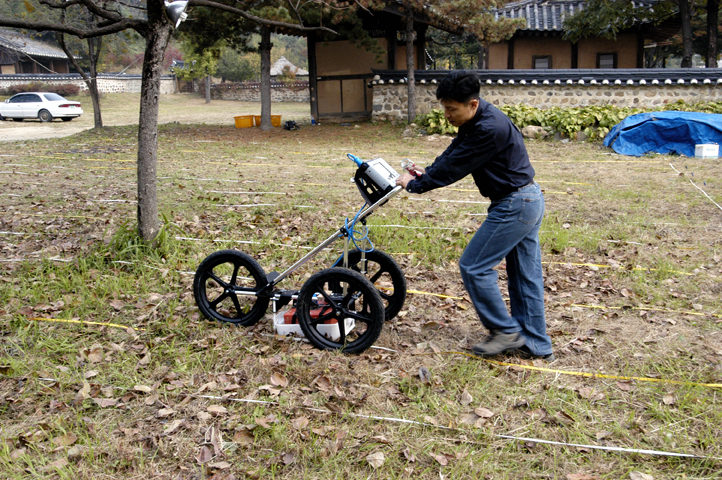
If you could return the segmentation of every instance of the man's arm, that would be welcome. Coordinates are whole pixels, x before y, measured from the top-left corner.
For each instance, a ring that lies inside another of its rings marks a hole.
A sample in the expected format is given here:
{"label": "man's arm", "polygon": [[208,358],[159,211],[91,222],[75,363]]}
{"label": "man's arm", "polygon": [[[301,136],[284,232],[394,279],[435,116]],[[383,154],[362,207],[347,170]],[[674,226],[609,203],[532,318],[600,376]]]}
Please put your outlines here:
{"label": "man's arm", "polygon": [[[428,191],[450,185],[463,178],[493,158],[498,153],[492,132],[480,131],[476,130],[459,141],[458,137],[452,143],[427,169],[424,175],[415,179],[407,179],[404,188],[411,193],[424,193]],[[397,181],[397,185],[403,184]]]}

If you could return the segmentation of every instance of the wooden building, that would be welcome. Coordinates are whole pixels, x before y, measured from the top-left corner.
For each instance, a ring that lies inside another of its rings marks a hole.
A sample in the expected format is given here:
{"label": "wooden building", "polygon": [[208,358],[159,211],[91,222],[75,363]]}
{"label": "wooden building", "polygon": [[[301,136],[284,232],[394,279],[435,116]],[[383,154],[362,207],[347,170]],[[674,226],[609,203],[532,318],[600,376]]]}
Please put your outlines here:
{"label": "wooden building", "polygon": [[[378,48],[376,52],[367,50],[346,39],[321,40],[311,34],[308,38],[309,76],[312,116],[321,121],[346,121],[370,119],[373,105],[372,96],[372,89],[369,85],[375,74],[374,69],[406,70],[406,26],[408,15],[399,2],[388,2],[383,10],[374,11],[372,15],[359,9],[359,14],[363,21],[363,27],[374,39]],[[425,55],[426,33],[429,26],[456,33],[461,33],[457,26],[433,19],[424,12],[413,12],[414,28],[416,34],[414,57],[417,69],[425,69]]]}
{"label": "wooden building", "polygon": [[[520,18],[526,20],[526,26],[519,29],[509,41],[490,45],[488,69],[587,69],[606,68],[615,69],[644,68],[644,54],[645,44],[655,41],[666,40],[678,32],[682,25],[676,17],[657,26],[640,21],[635,28],[621,32],[614,40],[595,37],[582,38],[576,43],[563,39],[563,24],[565,19],[582,10],[585,4],[585,0],[524,0],[505,5],[496,12],[497,17]],[[632,0],[642,4],[648,4],[651,9],[656,0]]]}
{"label": "wooden building", "polygon": [[71,72],[70,63],[64,51],[60,48],[16,31],[8,29],[0,29],[0,74],[62,74]]}

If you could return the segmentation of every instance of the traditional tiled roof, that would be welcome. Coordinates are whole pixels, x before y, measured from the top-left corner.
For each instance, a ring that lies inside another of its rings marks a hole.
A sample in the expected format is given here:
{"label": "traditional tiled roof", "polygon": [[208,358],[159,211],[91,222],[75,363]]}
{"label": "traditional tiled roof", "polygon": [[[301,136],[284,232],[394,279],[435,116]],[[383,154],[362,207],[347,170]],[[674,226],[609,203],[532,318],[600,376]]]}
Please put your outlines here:
{"label": "traditional tiled roof", "polygon": [[[536,31],[563,31],[563,24],[566,19],[579,12],[585,7],[585,0],[523,0],[518,2],[510,3],[498,9],[495,13],[496,19],[503,17],[512,19],[521,18],[526,19],[526,26],[521,30]],[[656,0],[630,0],[633,6],[650,8],[657,3]]]}
{"label": "traditional tiled roof", "polygon": [[[648,69],[576,69],[502,70],[475,70],[484,85],[583,85],[587,86],[604,85],[693,85],[697,84],[718,85],[722,84],[722,68],[686,68],[682,69],[652,68]],[[373,70],[376,75],[370,85],[406,83],[406,72],[402,70]],[[435,84],[448,74],[449,70],[416,70],[415,81],[422,84],[427,83]]]}
{"label": "traditional tiled roof", "polygon": [[0,46],[18,53],[34,57],[55,58],[68,58],[61,48],[40,41],[18,32],[4,29],[0,29]]}
{"label": "traditional tiled roof", "polygon": [[271,66],[270,73],[271,76],[278,76],[283,75],[283,71],[286,66],[288,66],[291,72],[298,76],[308,76],[309,72],[294,65],[284,57],[282,56]]}

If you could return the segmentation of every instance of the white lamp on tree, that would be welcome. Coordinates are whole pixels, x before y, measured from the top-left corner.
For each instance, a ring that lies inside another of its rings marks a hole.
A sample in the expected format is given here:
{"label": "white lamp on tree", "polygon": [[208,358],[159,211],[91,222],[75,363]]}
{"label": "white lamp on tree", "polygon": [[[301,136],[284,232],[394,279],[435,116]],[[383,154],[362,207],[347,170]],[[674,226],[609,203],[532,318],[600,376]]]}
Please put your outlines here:
{"label": "white lamp on tree", "polygon": [[174,29],[178,27],[182,21],[186,20],[187,16],[185,10],[187,7],[189,1],[178,1],[170,2],[166,0],[164,2],[166,14],[168,18],[174,26]]}

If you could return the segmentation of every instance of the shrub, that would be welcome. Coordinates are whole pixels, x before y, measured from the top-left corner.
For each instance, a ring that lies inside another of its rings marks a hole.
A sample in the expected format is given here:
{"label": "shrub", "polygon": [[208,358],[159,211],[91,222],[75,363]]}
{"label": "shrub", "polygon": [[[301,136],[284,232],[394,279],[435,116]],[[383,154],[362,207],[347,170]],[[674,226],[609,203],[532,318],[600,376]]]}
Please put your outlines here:
{"label": "shrub", "polygon": [[450,124],[444,115],[443,111],[439,109],[432,109],[431,111],[425,114],[421,114],[416,117],[415,123],[427,131],[428,134],[455,134],[458,130],[458,128]]}
{"label": "shrub", "polygon": [[52,92],[65,97],[70,96],[77,96],[80,92],[80,87],[75,84],[62,84],[58,85],[47,85],[48,91]]}
{"label": "shrub", "polygon": [[0,90],[0,95],[11,96],[19,93],[28,92],[51,92],[65,97],[78,95],[80,91],[80,86],[73,84],[46,84],[38,82],[32,82],[30,83],[10,86],[4,89]]}

